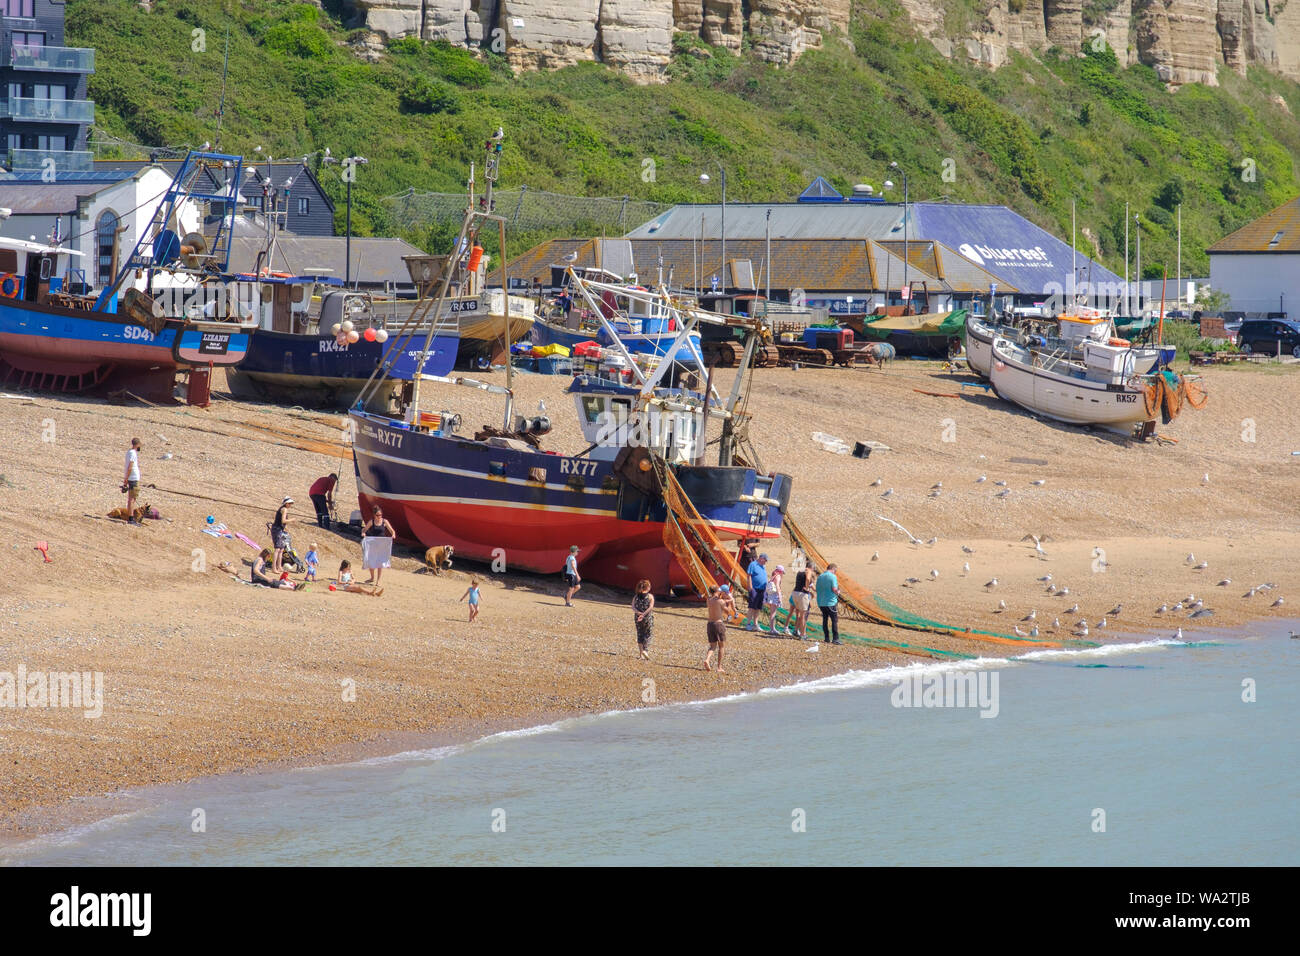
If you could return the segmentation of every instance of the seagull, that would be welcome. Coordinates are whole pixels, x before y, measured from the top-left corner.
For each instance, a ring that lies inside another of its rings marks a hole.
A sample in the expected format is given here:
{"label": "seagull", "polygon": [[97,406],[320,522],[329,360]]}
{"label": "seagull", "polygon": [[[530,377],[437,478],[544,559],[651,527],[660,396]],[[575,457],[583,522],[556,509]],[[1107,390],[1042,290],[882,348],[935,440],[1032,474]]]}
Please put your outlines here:
{"label": "seagull", "polygon": [[1055,629],[1061,629],[1062,625],[1059,617],[1055,617],[1053,621],[1052,627]]}
{"label": "seagull", "polygon": [[1048,555],[1042,547],[1040,535],[1028,534],[1021,539],[1023,541],[1032,540],[1034,543],[1034,549],[1037,554],[1045,558]]}
{"label": "seagull", "polygon": [[997,586],[998,582],[996,578],[991,578],[984,586],[987,590]]}
{"label": "seagull", "polygon": [[1081,619],[1076,622],[1076,628],[1087,629],[1088,623],[1086,619]]}
{"label": "seagull", "polygon": [[1204,604],[1202,600],[1199,599],[1187,609],[1194,611],[1198,610],[1204,606]]}
{"label": "seagull", "polygon": [[1190,615],[1190,619],[1194,619],[1206,617],[1210,617],[1214,615],[1214,611],[1209,608],[1203,608]]}
{"label": "seagull", "polygon": [[877,487],[883,484],[882,478],[878,478],[871,482],[870,487]]}
{"label": "seagull", "polygon": [[1179,627],[1173,636],[1173,640],[1179,641],[1183,640],[1183,633],[1181,627]]}
{"label": "seagull", "polygon": [[1187,597],[1183,599],[1183,604],[1188,605],[1192,604],[1197,600],[1195,594],[1190,592]]}
{"label": "seagull", "polygon": [[1041,479],[1031,481],[1030,485],[1037,486],[1041,486],[1045,485],[1045,480]]}
{"label": "seagull", "polygon": [[1020,637],[1024,637],[1029,636],[1017,625],[1013,627],[1013,629],[1015,634]]}
{"label": "seagull", "polygon": [[1048,584],[1046,591],[1047,594],[1052,595],[1056,593],[1057,587],[1053,584]]}
{"label": "seagull", "polygon": [[938,482],[931,486],[931,490],[941,490],[943,486],[942,480],[938,481]]}
{"label": "seagull", "polygon": [[820,644],[815,643],[806,649],[806,653],[817,653],[820,649]]}
{"label": "seagull", "polygon": [[999,601],[998,609],[996,609],[997,613],[1001,613],[1002,611],[1006,610],[1007,606],[1005,600],[1003,599]]}
{"label": "seagull", "polygon": [[1203,475],[1202,482],[1203,485],[1208,485],[1210,482],[1210,477],[1208,472]]}
{"label": "seagull", "polygon": [[963,563],[962,570],[964,574],[969,574],[970,571],[970,567],[969,563]]}
{"label": "seagull", "polygon": [[1001,487],[1005,487],[1008,483],[1004,480],[996,480],[994,485]]}
{"label": "seagull", "polygon": [[920,579],[913,577],[909,577],[905,579],[904,586],[912,586],[916,584],[916,583],[920,583]]}
{"label": "seagull", "polygon": [[975,483],[984,483],[987,479],[986,475],[982,475],[975,479]]}
{"label": "seagull", "polygon": [[1080,637],[1087,637],[1089,634],[1089,629],[1085,626],[1077,628],[1074,632],[1075,636]]}
{"label": "seagull", "polygon": [[1107,619],[1104,617],[1099,620],[1096,626],[1099,629],[1104,629],[1107,625]]}
{"label": "seagull", "polygon": [[1217,586],[1221,587],[1225,587],[1231,584],[1231,579],[1226,578],[1218,582]]}
{"label": "seagull", "polygon": [[1186,564],[1191,564],[1195,563],[1195,558],[1194,554],[1189,552],[1186,559]]}
{"label": "seagull", "polygon": [[1057,596],[1064,596],[1069,595],[1070,591],[1068,587],[1062,587],[1057,592]]}
{"label": "seagull", "polygon": [[878,561],[880,556],[878,550],[872,555],[870,560],[873,562]]}
{"label": "seagull", "polygon": [[1167,604],[1162,604],[1157,610],[1156,608],[1155,614],[1160,615],[1166,613],[1169,609]]}
{"label": "seagull", "polygon": [[1064,613],[1071,614],[1078,614],[1079,608],[1077,603],[1068,608]]}
{"label": "seagull", "polygon": [[936,498],[940,497],[942,493],[940,490],[936,489],[931,491],[928,495],[929,498]]}
{"label": "seagull", "polygon": [[1184,602],[1180,601],[1174,605],[1173,610],[1182,610],[1184,607]]}
{"label": "seagull", "polygon": [[1030,629],[1029,636],[1036,638],[1039,636],[1039,629],[1036,625]]}
{"label": "seagull", "polygon": [[579,256],[577,250],[576,250],[563,257],[563,261],[571,263],[576,262]]}
{"label": "seagull", "polygon": [[1119,603],[1108,612],[1108,615],[1112,617],[1118,616],[1122,610],[1123,606],[1122,603]]}
{"label": "seagull", "polygon": [[1024,617],[1020,620],[1027,622],[1036,620],[1036,609],[1031,609],[1031,611]]}
{"label": "seagull", "polygon": [[1203,570],[1208,568],[1208,561],[1202,561],[1195,565],[1193,569],[1196,570]]}
{"label": "seagull", "polygon": [[[910,543],[914,545],[918,545],[924,542],[912,535],[909,531],[896,521],[877,514],[877,519],[888,522],[908,537]],[[886,494],[893,493],[891,488]]]}
{"label": "seagull", "polygon": [[928,546],[932,546],[936,544],[938,540],[938,536],[933,536],[924,542]]}
{"label": "seagull", "polygon": [[1246,598],[1254,597],[1258,591],[1258,587],[1252,587],[1241,597]]}
{"label": "seagull", "polygon": [[930,576],[932,580],[937,580],[939,576],[939,571],[936,569],[932,569],[930,572]]}
{"label": "seagull", "polygon": [[1045,575],[1038,578],[1037,580],[1044,583],[1053,581],[1053,576],[1050,572]]}
{"label": "seagull", "polygon": [[1004,499],[1010,495],[1010,489],[1004,489],[993,496],[1000,499]]}
{"label": "seagull", "polygon": [[894,492],[891,486],[884,492],[879,496],[886,499],[892,497]]}
{"label": "seagull", "polygon": [[1284,598],[1280,597],[1270,606],[1273,608],[1281,607],[1284,603]]}
{"label": "seagull", "polygon": [[961,547],[962,552],[966,554],[971,554],[975,553],[975,550],[963,544]]}

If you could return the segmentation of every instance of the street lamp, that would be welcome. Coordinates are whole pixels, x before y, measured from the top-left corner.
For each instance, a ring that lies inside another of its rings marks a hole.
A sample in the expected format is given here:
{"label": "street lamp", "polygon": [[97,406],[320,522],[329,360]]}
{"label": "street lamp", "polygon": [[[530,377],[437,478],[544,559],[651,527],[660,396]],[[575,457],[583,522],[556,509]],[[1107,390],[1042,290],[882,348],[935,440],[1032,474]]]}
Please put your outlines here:
{"label": "street lamp", "polygon": [[1142,310],[1142,304],[1143,282],[1141,264],[1141,241],[1140,214],[1135,213],[1134,216],[1136,243],[1136,267],[1138,310],[1140,316]]}
{"label": "street lamp", "polygon": [[345,255],[345,287],[350,284],[351,259],[350,254],[351,226],[351,200],[352,184],[356,176],[355,170],[358,165],[364,165],[369,162],[365,157],[353,156],[339,160],[332,157],[327,149],[322,164],[340,164],[342,169],[341,175],[346,185]]}
{"label": "street lamp", "polygon": [[[721,195],[721,247],[722,257],[723,291],[726,292],[726,271],[727,267],[726,250],[725,214],[726,198],[726,173],[720,162],[715,162],[720,173]],[[708,173],[701,173],[699,179],[701,185],[706,185],[711,181]]]}
{"label": "street lamp", "polygon": [[[908,278],[909,261],[908,254],[909,222],[909,179],[905,170],[895,161],[891,161],[889,168],[897,170],[903,179],[904,197],[904,288],[908,289],[907,303],[910,307],[910,288]],[[886,182],[886,188],[890,188],[891,183]]]}

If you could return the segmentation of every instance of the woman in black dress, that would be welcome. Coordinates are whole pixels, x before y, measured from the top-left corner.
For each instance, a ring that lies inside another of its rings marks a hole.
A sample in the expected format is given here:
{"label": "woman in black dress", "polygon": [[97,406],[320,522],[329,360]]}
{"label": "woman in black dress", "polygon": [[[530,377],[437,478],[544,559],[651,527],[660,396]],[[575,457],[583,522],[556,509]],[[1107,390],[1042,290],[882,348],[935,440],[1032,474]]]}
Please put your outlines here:
{"label": "woman in black dress", "polygon": [[653,618],[654,598],[650,591],[651,586],[649,580],[643,579],[638,582],[632,603],[636,633],[636,637],[640,658],[644,660],[649,660],[648,650],[653,634]]}
{"label": "woman in black dress", "polygon": [[[372,510],[372,515],[365,527],[363,533],[363,537],[386,537],[395,538],[395,531],[389,522],[384,518],[382,509],[376,504]],[[370,572],[370,578],[367,583],[377,587],[381,579],[383,566],[367,568]]]}

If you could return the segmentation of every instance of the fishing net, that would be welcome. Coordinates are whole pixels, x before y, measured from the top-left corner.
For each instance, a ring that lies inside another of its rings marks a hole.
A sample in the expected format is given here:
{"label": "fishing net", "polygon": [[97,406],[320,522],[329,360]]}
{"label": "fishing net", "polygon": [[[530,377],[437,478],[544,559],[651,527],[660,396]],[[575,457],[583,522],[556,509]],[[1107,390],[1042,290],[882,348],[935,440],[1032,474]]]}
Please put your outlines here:
{"label": "fishing net", "polygon": [[734,555],[729,552],[708,521],[700,514],[681,487],[672,471],[661,458],[656,457],[655,462],[669,516],[662,533],[665,545],[686,572],[697,592],[704,595],[721,580],[729,582],[735,594],[747,594],[750,587],[749,577]]}

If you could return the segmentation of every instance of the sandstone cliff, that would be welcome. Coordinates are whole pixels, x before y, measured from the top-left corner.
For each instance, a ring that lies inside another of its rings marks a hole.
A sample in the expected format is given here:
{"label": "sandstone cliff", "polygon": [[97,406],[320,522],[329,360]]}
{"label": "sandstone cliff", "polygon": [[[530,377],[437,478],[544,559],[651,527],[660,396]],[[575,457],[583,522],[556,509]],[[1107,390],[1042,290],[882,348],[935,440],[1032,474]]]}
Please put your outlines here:
{"label": "sandstone cliff", "polygon": [[[738,51],[746,40],[753,55],[773,63],[789,63],[831,33],[847,33],[852,0],[348,0],[354,21],[384,38],[411,35],[498,50],[518,69],[554,68],[589,59],[608,63],[642,82],[662,81],[670,58],[674,31],[696,35],[712,44]],[[1108,45],[1123,66],[1138,61],[1148,64],[1171,86],[1194,82],[1215,85],[1220,65],[1241,73],[1256,63],[1300,80],[1300,3],[1277,0],[1039,0],[952,0],[899,0],[915,28],[947,56],[959,56],[994,68],[1003,64],[1012,50],[1038,55],[1054,47],[1067,54],[1077,53],[1085,43]]]}

